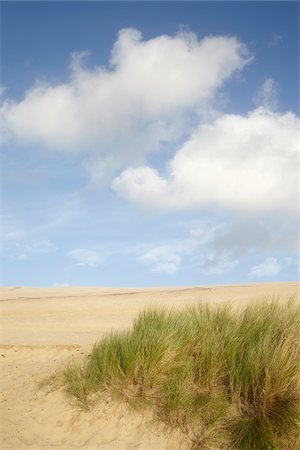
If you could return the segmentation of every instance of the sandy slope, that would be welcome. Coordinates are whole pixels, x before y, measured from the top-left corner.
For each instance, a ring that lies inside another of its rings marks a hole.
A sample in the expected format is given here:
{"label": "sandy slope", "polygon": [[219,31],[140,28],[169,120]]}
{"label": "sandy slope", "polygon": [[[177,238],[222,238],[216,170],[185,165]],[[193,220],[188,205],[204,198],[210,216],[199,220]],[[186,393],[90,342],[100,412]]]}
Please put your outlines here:
{"label": "sandy slope", "polygon": [[33,288],[0,288],[1,330],[0,350],[1,376],[0,412],[1,416],[0,445],[1,450],[12,449],[51,449],[70,450],[74,449],[125,450],[167,450],[184,449],[185,445],[177,435],[170,435],[158,424],[153,423],[149,414],[138,414],[129,413],[124,406],[117,406],[110,403],[101,403],[91,412],[80,411],[62,390],[53,390],[51,385],[41,388],[37,387],[41,380],[63,367],[68,359],[88,353],[92,343],[111,329],[128,327],[136,313],[147,305],[164,305],[168,307],[181,307],[194,301],[221,301],[234,299],[237,303],[257,296],[278,296],[284,299],[294,294],[299,295],[299,283],[275,283],[243,286],[148,289],[72,288],[37,289]]}

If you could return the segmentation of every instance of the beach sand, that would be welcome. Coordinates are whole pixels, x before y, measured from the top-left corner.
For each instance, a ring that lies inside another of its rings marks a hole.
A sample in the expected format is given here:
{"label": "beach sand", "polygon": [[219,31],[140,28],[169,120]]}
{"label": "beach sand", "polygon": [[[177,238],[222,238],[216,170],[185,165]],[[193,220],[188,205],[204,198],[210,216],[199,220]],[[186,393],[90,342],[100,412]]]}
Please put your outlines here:
{"label": "beach sand", "polygon": [[156,305],[179,308],[200,301],[216,302],[223,301],[234,301],[238,304],[257,297],[277,297],[284,300],[293,295],[300,297],[300,283],[280,283],[176,288],[136,289],[124,289],[89,287],[71,287],[49,288],[14,287],[0,288],[1,299],[0,304],[1,313],[0,336],[1,387],[0,400],[0,450],[12,449],[16,450],[31,449],[41,450],[48,449],[70,450],[74,449],[103,450],[166,450],[187,449],[186,444],[179,435],[169,433],[161,424],[153,422],[150,412],[136,413],[128,411],[125,405],[118,405],[110,401],[105,400],[89,411],[80,410],[72,398],[68,396],[61,387],[57,388],[54,381],[43,381],[64,368],[69,360],[75,357],[82,357],[90,351],[92,344],[112,329],[126,329],[140,310],[150,305]]}

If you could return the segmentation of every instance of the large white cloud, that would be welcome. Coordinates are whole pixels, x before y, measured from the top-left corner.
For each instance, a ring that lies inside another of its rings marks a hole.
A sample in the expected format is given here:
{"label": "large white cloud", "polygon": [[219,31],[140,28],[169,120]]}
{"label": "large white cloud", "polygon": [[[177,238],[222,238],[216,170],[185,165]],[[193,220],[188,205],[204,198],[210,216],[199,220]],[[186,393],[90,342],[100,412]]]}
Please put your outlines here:
{"label": "large white cloud", "polygon": [[278,210],[295,211],[297,202],[297,180],[300,121],[293,113],[277,114],[260,107],[246,116],[236,115],[224,115],[211,124],[201,125],[184,144],[170,161],[165,174],[160,174],[153,168],[145,166],[136,168],[129,168],[113,181],[113,188],[124,196],[144,207],[166,210],[201,207],[215,205],[233,210],[255,212]]}
{"label": "large white cloud", "polygon": [[[192,113],[197,115],[197,110],[203,108],[203,104],[212,100],[216,92],[234,72],[243,68],[251,59],[244,45],[234,37],[211,36],[200,40],[191,32],[178,33],[173,37],[164,35],[144,41],[140,32],[134,29],[122,29],[111,52],[111,58],[108,66],[89,68],[84,66],[85,53],[74,54],[71,66],[71,76],[69,82],[55,85],[51,84],[39,83],[27,91],[22,101],[5,100],[1,109],[3,135],[8,139],[15,139],[23,145],[35,143],[46,148],[67,151],[83,151],[94,154],[90,168],[95,168],[92,175],[95,180],[101,178],[101,172],[105,173],[129,161],[141,162],[145,153],[158,150],[163,143],[175,141],[186,131],[186,122]],[[99,156],[98,162],[95,155]]]}

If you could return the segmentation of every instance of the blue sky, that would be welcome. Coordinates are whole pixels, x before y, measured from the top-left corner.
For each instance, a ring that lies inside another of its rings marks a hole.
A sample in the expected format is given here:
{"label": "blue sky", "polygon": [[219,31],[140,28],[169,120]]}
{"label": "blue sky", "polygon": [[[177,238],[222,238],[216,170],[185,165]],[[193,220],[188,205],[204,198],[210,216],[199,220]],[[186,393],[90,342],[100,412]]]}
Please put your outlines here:
{"label": "blue sky", "polygon": [[298,33],[298,3],[292,2],[2,2],[2,69],[1,78],[2,179],[2,284],[42,286],[67,285],[140,286],[197,285],[297,280],[300,255],[297,251],[297,154],[299,150]]}

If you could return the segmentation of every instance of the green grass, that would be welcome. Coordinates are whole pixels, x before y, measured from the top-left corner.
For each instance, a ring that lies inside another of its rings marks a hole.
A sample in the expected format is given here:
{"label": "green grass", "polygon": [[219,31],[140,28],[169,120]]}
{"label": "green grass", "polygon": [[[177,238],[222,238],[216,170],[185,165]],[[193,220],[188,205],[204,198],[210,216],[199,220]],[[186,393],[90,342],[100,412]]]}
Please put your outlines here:
{"label": "green grass", "polygon": [[261,298],[239,309],[229,303],[211,307],[201,304],[178,311],[169,311],[159,308],[151,308],[141,312],[134,322],[131,330],[112,334],[95,344],[89,357],[80,365],[70,365],[65,373],[68,390],[80,401],[83,406],[87,406],[95,394],[107,392],[116,399],[124,400],[134,408],[151,407],[157,418],[172,427],[177,428],[187,437],[192,448],[223,448],[243,450],[268,450],[293,449],[297,447],[299,411],[299,345],[300,312],[297,301],[279,302]]}

